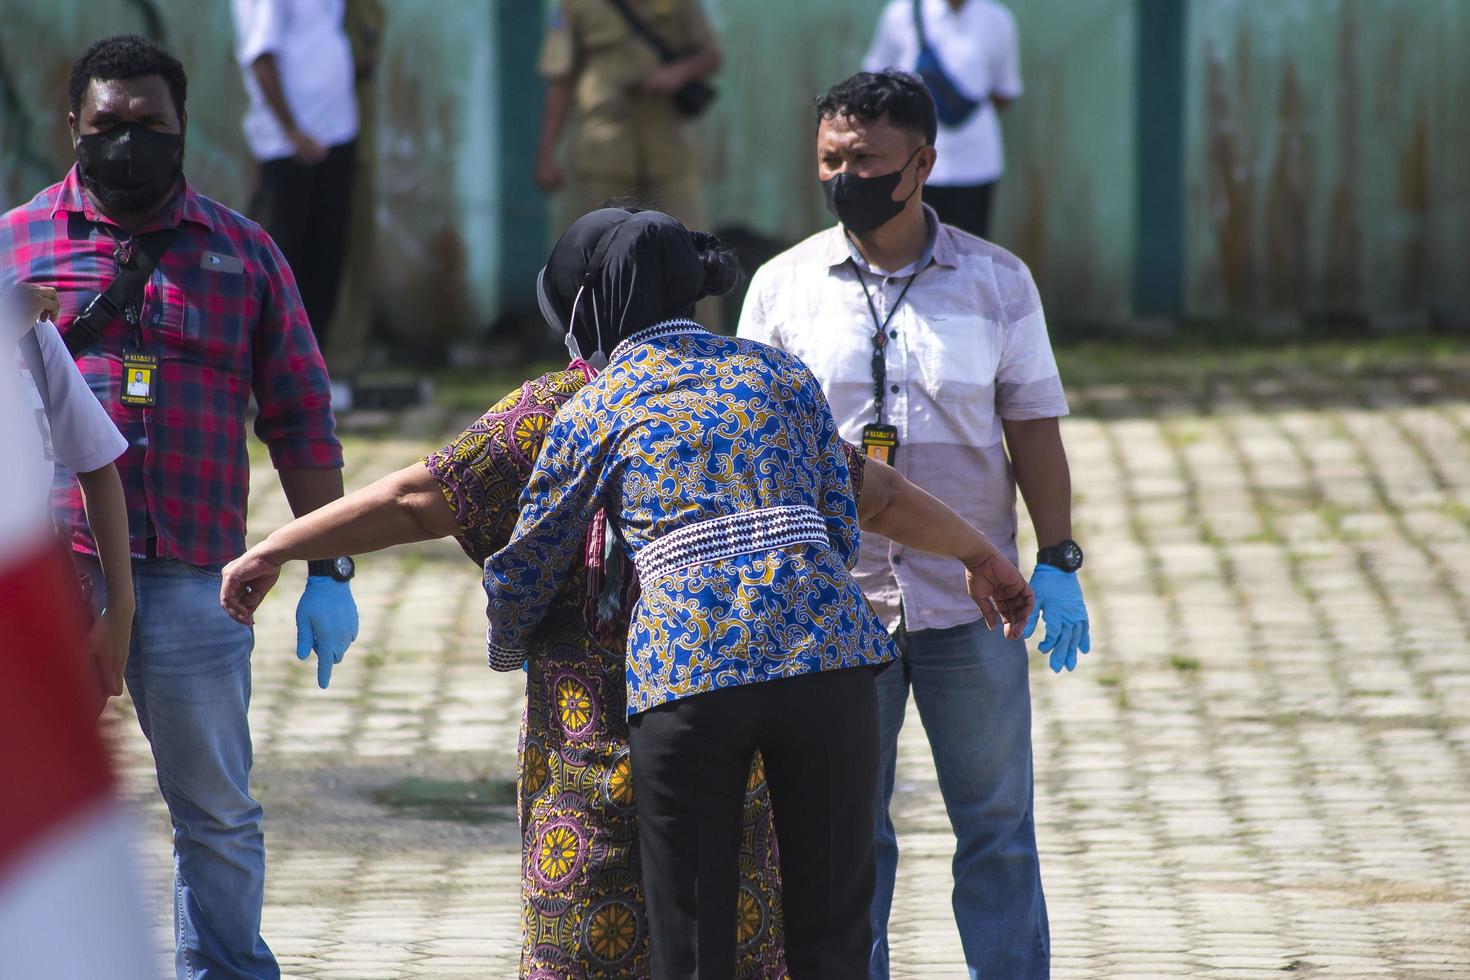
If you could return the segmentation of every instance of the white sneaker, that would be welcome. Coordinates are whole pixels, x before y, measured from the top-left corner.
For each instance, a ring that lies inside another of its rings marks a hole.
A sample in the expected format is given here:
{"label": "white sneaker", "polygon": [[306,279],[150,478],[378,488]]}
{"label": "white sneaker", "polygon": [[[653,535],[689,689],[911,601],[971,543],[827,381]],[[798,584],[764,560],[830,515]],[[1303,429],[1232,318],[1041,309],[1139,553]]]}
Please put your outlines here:
{"label": "white sneaker", "polygon": [[342,381],[332,381],[330,385],[331,407],[335,413],[350,411],[353,406],[353,392],[351,383]]}

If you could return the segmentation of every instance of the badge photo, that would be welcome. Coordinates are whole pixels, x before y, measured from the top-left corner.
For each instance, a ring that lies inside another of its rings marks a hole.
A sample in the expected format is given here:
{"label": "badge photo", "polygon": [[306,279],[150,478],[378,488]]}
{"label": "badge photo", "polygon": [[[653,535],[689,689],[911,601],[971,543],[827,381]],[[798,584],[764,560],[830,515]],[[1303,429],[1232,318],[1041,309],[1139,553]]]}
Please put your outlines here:
{"label": "badge photo", "polygon": [[123,374],[120,398],[122,404],[141,407],[150,407],[156,404],[156,384],[158,372],[158,357],[136,353],[125,353],[123,357]]}
{"label": "badge photo", "polygon": [[898,443],[898,430],[894,425],[868,424],[862,430],[861,446],[865,455],[891,466],[894,465]]}

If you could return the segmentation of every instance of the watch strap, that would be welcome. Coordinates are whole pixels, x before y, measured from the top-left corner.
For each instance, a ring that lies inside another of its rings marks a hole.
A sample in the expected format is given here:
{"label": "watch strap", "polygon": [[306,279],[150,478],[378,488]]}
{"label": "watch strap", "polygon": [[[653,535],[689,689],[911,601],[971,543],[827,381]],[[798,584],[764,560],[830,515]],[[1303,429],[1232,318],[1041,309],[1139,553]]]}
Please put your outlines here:
{"label": "watch strap", "polygon": [[335,569],[335,559],[320,559],[309,561],[307,567],[309,576],[320,576],[336,578]]}

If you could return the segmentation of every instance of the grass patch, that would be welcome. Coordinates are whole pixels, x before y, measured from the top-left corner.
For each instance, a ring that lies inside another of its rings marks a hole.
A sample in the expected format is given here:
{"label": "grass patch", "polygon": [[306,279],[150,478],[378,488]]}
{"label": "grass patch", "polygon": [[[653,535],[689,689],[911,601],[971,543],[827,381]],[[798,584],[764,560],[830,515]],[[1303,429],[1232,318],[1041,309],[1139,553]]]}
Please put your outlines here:
{"label": "grass patch", "polygon": [[515,820],[515,814],[508,811],[516,802],[514,780],[435,781],[417,778],[409,778],[377,791],[374,796],[378,802],[412,816],[477,824]]}
{"label": "grass patch", "polygon": [[1175,670],[1187,673],[1200,671],[1201,667],[1201,663],[1199,659],[1193,656],[1178,654],[1171,654],[1169,658],[1169,663]]}
{"label": "grass patch", "polygon": [[1297,339],[1285,342],[1246,335],[1237,342],[1185,333],[1161,340],[1091,340],[1057,345],[1056,355],[1063,379],[1070,385],[1117,383],[1198,383],[1211,376],[1249,379],[1301,371],[1333,375],[1379,373],[1390,367],[1470,367],[1464,335],[1420,332],[1356,339]]}

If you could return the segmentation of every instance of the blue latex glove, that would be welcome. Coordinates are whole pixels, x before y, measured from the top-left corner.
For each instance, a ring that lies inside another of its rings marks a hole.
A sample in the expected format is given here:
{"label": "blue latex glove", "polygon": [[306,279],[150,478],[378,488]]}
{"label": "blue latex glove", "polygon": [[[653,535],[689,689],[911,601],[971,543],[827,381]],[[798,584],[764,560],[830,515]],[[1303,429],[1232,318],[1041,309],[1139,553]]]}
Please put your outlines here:
{"label": "blue latex glove", "polygon": [[329,576],[308,576],[307,583],[296,610],[297,638],[297,657],[304,662],[314,649],[318,657],[318,683],[323,690],[328,687],[333,667],[340,662],[358,633],[358,611],[348,582],[340,582]]}
{"label": "blue latex glove", "polygon": [[1075,670],[1078,652],[1085,654],[1090,651],[1089,619],[1079,582],[1076,575],[1046,564],[1037,564],[1029,582],[1036,598],[1036,603],[1023,633],[1023,640],[1031,637],[1041,617],[1045,616],[1046,626],[1045,636],[1038,648],[1041,653],[1050,653],[1050,667],[1055,672]]}

